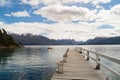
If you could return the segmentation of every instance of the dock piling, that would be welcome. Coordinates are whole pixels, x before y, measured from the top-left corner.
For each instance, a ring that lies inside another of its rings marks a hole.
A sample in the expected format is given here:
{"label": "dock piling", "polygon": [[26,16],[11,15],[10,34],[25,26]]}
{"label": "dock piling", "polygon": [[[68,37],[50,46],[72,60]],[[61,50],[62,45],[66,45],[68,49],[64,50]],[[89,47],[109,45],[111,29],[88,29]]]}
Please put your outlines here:
{"label": "dock piling", "polygon": [[60,62],[56,65],[58,65],[58,73],[63,74],[63,67],[64,63],[62,62]]}
{"label": "dock piling", "polygon": [[87,51],[87,59],[85,60],[89,61],[89,51]]}
{"label": "dock piling", "polygon": [[96,68],[94,69],[99,70],[100,70],[100,62],[99,64],[100,60],[100,57],[99,59],[98,54],[96,54]]}
{"label": "dock piling", "polygon": [[66,62],[67,60],[67,55],[63,55],[63,62]]}
{"label": "dock piling", "polygon": [[94,69],[99,70],[100,70],[100,65],[99,61],[100,63],[100,58],[98,58],[96,68]]}
{"label": "dock piling", "polygon": [[82,49],[81,47],[79,52],[80,52],[81,55],[82,53]]}

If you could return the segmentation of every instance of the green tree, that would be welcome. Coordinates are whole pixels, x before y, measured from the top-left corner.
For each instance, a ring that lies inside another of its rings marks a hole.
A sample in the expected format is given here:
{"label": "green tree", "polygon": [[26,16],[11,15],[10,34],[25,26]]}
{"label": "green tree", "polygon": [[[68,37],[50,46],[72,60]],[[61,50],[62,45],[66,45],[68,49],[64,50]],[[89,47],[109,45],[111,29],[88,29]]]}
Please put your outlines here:
{"label": "green tree", "polygon": [[18,46],[20,45],[16,44],[12,36],[8,35],[6,30],[5,29],[1,29],[3,30],[0,30],[0,45],[2,45],[8,47],[14,46]]}

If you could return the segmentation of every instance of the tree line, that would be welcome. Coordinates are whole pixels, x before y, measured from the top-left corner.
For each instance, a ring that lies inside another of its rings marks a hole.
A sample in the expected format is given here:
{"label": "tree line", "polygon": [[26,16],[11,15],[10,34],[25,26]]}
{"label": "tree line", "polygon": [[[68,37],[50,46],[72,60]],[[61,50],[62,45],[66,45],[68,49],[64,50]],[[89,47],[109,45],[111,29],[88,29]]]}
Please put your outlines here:
{"label": "tree line", "polygon": [[0,47],[15,47],[19,46],[16,42],[15,44],[13,37],[9,35],[5,29],[0,29]]}

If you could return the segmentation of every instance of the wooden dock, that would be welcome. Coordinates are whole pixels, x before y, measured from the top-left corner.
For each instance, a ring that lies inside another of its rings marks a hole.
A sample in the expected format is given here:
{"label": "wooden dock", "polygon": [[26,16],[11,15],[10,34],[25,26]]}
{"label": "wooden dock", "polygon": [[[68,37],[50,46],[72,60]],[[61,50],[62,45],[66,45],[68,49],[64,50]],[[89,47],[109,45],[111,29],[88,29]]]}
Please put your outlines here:
{"label": "wooden dock", "polygon": [[61,74],[57,72],[54,73],[51,79],[52,80],[105,80],[105,76],[104,78],[103,75],[99,74],[97,69],[96,71],[93,66],[91,66],[89,62],[85,60],[85,58],[78,52],[74,50],[69,50],[67,54],[68,55],[67,60],[68,61],[64,62],[63,69],[63,73]]}

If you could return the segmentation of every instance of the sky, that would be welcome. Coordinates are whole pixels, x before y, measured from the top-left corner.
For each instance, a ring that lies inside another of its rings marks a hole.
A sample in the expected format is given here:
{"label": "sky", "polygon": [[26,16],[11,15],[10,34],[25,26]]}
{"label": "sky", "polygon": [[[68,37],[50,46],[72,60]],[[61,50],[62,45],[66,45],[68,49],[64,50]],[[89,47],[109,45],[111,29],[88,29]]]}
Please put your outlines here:
{"label": "sky", "polygon": [[2,28],[6,29],[9,33],[22,34],[31,33],[29,34],[41,35],[47,37],[51,39],[73,39],[77,41],[85,41],[89,39],[92,39],[96,37],[109,37],[120,36],[120,0],[0,0],[0,28]]}

